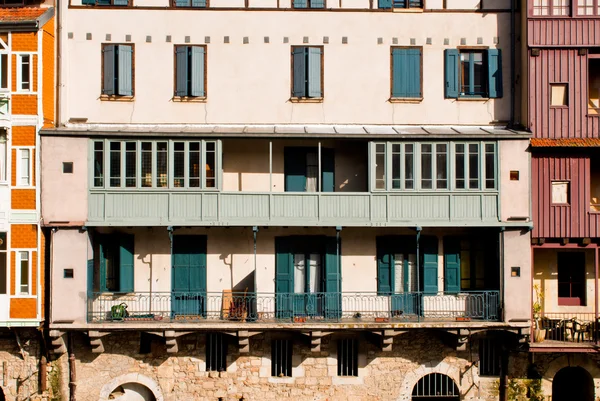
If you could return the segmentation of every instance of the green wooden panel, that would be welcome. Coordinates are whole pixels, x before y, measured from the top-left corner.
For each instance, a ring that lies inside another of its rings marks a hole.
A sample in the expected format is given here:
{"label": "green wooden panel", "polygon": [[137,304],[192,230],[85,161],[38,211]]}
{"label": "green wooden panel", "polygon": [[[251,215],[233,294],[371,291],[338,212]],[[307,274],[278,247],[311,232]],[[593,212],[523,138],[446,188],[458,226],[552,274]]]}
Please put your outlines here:
{"label": "green wooden panel", "polygon": [[501,98],[503,95],[502,65],[501,50],[497,49],[490,49],[487,51],[488,73],[488,96],[491,98]]}
{"label": "green wooden panel", "polygon": [[306,83],[307,77],[306,71],[307,53],[307,47],[295,47],[292,54],[293,60],[293,82],[292,95],[295,97],[307,97],[307,87]]}
{"label": "green wooden panel", "polygon": [[172,267],[172,309],[174,315],[193,315],[204,316],[206,312],[205,309],[206,287],[206,262],[207,240],[207,236],[187,235],[173,235],[173,242]]}
{"label": "green wooden panel", "polygon": [[393,271],[393,256],[390,247],[390,237],[377,237],[376,241],[377,253],[377,272],[378,294],[381,295],[387,295],[392,293],[394,272]]}
{"label": "green wooden panel", "polygon": [[292,318],[292,301],[291,297],[293,292],[293,261],[291,253],[291,247],[290,238],[284,237],[275,237],[276,269],[275,285],[276,297],[276,314],[278,318]]}
{"label": "green wooden panel", "polygon": [[321,169],[322,181],[321,188],[322,192],[335,192],[335,155],[334,149],[326,148],[321,148]]}
{"label": "green wooden panel", "polygon": [[[325,307],[324,314],[326,318],[337,318],[341,317],[341,245],[341,238],[338,245],[336,237],[326,237],[325,242],[325,251],[324,288],[325,292],[324,309]],[[339,259],[338,256],[338,249],[339,251]]]}
{"label": "green wooden panel", "polygon": [[460,54],[458,50],[454,49],[444,49],[445,59],[445,98],[458,98],[460,90],[459,73],[459,66]]}
{"label": "green wooden panel", "polygon": [[119,239],[120,240],[119,249],[119,259],[120,267],[119,274],[120,292],[134,292],[134,235],[122,234]]}
{"label": "green wooden panel", "polygon": [[306,157],[307,152],[306,148],[296,147],[286,147],[284,150],[284,164],[285,186],[285,192],[305,192],[306,188]]}
{"label": "green wooden panel", "polygon": [[437,294],[438,290],[438,247],[437,238],[433,237],[421,237],[421,242],[420,246],[422,251],[421,254],[423,276],[422,284],[424,294]]}
{"label": "green wooden panel", "polygon": [[461,287],[460,264],[460,238],[452,237],[444,237],[444,275],[445,291],[449,293],[458,293]]}

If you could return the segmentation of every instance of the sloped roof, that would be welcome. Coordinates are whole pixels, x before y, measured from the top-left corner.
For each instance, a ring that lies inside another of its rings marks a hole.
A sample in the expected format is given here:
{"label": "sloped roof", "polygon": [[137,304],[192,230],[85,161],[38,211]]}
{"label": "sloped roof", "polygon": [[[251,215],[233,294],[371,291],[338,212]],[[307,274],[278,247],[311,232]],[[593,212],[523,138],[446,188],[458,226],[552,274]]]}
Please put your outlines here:
{"label": "sloped roof", "polygon": [[549,147],[600,147],[600,138],[561,138],[557,139],[537,138],[531,138],[531,146],[534,147],[548,148]]}
{"label": "sloped roof", "polygon": [[0,8],[0,28],[5,28],[6,26],[21,25],[21,24],[29,26],[33,28],[38,28],[44,25],[54,14],[54,8],[26,7],[11,7],[7,8]]}

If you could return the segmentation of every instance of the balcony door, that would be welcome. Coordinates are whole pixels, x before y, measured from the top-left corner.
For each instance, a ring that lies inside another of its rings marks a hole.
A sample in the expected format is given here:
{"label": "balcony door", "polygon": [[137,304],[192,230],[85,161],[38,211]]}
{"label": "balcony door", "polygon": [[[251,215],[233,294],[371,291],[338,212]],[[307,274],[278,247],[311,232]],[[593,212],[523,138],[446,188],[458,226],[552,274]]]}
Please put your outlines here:
{"label": "balcony door", "polygon": [[197,317],[205,317],[206,313],[206,286],[207,288],[206,266],[207,237],[195,235],[174,235],[173,240],[172,263],[172,313],[174,317],[180,316]]}
{"label": "balcony door", "polygon": [[317,147],[286,147],[284,150],[284,160],[285,192],[318,192],[320,187],[322,192],[334,192],[335,181],[334,176],[335,163],[334,162],[334,150],[327,148],[321,148],[321,176],[319,181],[319,153]]}

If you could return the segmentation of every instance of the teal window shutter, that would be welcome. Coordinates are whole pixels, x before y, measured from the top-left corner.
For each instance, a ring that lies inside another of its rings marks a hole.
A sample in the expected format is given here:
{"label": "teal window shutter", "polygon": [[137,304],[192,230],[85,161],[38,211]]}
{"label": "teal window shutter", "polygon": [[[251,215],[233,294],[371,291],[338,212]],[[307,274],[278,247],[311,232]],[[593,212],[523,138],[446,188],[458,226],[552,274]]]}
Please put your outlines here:
{"label": "teal window shutter", "polygon": [[206,8],[207,5],[206,0],[192,0],[192,7],[199,8]]}
{"label": "teal window shutter", "polygon": [[134,235],[127,235],[123,234],[120,238],[119,254],[120,270],[119,274],[120,292],[134,292]]}
{"label": "teal window shutter", "polygon": [[207,237],[198,235],[174,235],[173,240],[172,263],[172,313],[175,315],[198,315],[205,316],[206,312],[206,295],[207,283],[206,265]]}
{"label": "teal window shutter", "polygon": [[392,7],[392,0],[378,0],[378,8],[383,9],[391,9]]}
{"label": "teal window shutter", "polygon": [[393,271],[392,267],[394,263],[392,254],[390,250],[389,238],[385,237],[377,237],[376,241],[377,253],[377,273],[378,295],[386,295],[391,294],[392,290],[393,276]]}
{"label": "teal window shutter", "polygon": [[189,290],[193,292],[205,294],[207,290],[207,236],[188,236],[191,238],[188,241],[190,245],[189,260],[190,273],[189,280]]}
{"label": "teal window shutter", "polygon": [[461,281],[460,270],[460,239],[452,237],[446,237],[444,240],[444,271],[445,291],[448,293],[458,293],[460,290]]}
{"label": "teal window shutter", "polygon": [[293,5],[294,8],[307,8],[308,6],[308,0],[294,0]]}
{"label": "teal window shutter", "polygon": [[311,0],[310,4],[310,8],[324,8],[325,6],[325,0]]}
{"label": "teal window shutter", "polygon": [[306,47],[295,47],[292,54],[293,56],[293,87],[292,91],[294,97],[307,97],[306,86]]}
{"label": "teal window shutter", "polygon": [[308,50],[308,97],[315,98],[322,97],[321,83],[322,67],[321,60],[322,48],[309,47]]}
{"label": "teal window shutter", "polygon": [[321,151],[321,159],[322,179],[321,188],[322,192],[335,192],[335,164],[334,149],[322,148]]}
{"label": "teal window shutter", "polygon": [[94,290],[94,261],[95,260],[91,259],[87,261],[87,288],[88,294],[91,294]]}
{"label": "teal window shutter", "polygon": [[118,6],[127,6],[129,3],[129,1],[127,0],[113,0],[113,5]]}
{"label": "teal window shutter", "polygon": [[102,93],[106,95],[115,95],[115,82],[116,78],[115,63],[115,45],[108,45],[103,47],[103,84]]}
{"label": "teal window shutter", "polygon": [[118,45],[118,80],[118,95],[127,96],[133,96],[133,84],[132,77],[133,73],[132,68],[132,55],[133,51],[132,46],[128,45]]}
{"label": "teal window shutter", "polygon": [[174,3],[176,7],[189,7],[190,5],[190,0],[175,0],[175,3]]}
{"label": "teal window shutter", "polygon": [[188,96],[188,58],[189,46],[177,46],[176,49],[176,87],[175,96]]}
{"label": "teal window shutter", "polygon": [[85,5],[95,5],[96,3],[96,1],[94,0],[82,0],[82,4]]}
{"label": "teal window shutter", "polygon": [[275,237],[276,266],[275,288],[276,294],[276,316],[279,318],[291,318],[293,314],[292,309],[293,278],[294,272],[290,244],[291,239],[284,237]]}
{"label": "teal window shutter", "polygon": [[433,237],[422,237],[421,239],[423,282],[423,292],[426,294],[436,294],[438,291],[438,255],[437,238]]}
{"label": "teal window shutter", "polygon": [[305,192],[306,188],[306,148],[296,147],[286,147],[284,150],[284,165],[285,187],[285,192]]}
{"label": "teal window shutter", "polygon": [[392,97],[413,98],[418,98],[422,97],[421,88],[421,49],[393,49],[392,54]]}
{"label": "teal window shutter", "polygon": [[454,49],[447,49],[444,51],[445,57],[445,98],[458,98],[459,94],[459,63],[460,55],[458,50]]}
{"label": "teal window shutter", "polygon": [[205,96],[205,48],[200,46],[192,46],[191,49],[191,96],[201,97]]}
{"label": "teal window shutter", "polygon": [[99,286],[101,292],[108,292],[107,283],[107,258],[106,260],[107,252],[107,248],[109,245],[107,239],[107,237],[103,236],[98,236],[97,238],[99,245],[98,247],[99,251],[99,271],[100,281]]}
{"label": "teal window shutter", "polygon": [[325,317],[330,318],[337,318],[341,317],[341,250],[341,244],[338,245],[336,237],[326,237],[325,242],[325,268],[324,287],[326,293],[324,302],[325,308]]}
{"label": "teal window shutter", "polygon": [[487,52],[488,74],[488,94],[489,98],[500,98],[503,96],[502,67],[501,51],[497,49],[489,49]]}

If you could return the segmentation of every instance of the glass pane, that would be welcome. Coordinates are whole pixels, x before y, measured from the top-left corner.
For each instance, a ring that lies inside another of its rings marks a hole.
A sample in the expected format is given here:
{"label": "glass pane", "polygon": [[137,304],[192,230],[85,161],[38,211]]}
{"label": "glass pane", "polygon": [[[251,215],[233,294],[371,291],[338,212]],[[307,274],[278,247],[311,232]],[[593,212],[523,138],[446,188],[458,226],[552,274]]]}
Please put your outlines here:
{"label": "glass pane", "polygon": [[474,65],[473,76],[473,95],[481,95],[483,96],[486,92],[485,84],[486,80],[485,79],[486,69],[484,68],[483,57],[483,53],[479,52],[475,53],[472,53],[473,67]]}
{"label": "glass pane", "polygon": [[469,189],[479,189],[479,144],[469,144],[468,149],[469,147]]}
{"label": "glass pane", "polygon": [[110,187],[121,187],[121,142],[110,142],[110,156],[109,160],[110,182]]}
{"label": "glass pane", "polygon": [[0,294],[7,294],[7,254],[5,253],[0,253]]}
{"label": "glass pane", "polygon": [[30,55],[20,55],[21,65],[21,90],[27,91],[31,90],[30,75]]}
{"label": "glass pane", "polygon": [[404,168],[405,174],[404,179],[405,177],[405,189],[414,189],[414,144],[405,144],[405,163]]}
{"label": "glass pane", "polygon": [[316,152],[308,152],[306,155],[306,175],[305,192],[318,192],[318,182],[317,178],[318,174],[318,157]]}
{"label": "glass pane", "polygon": [[534,0],[533,13],[535,15],[549,15],[549,8],[548,1],[550,0]]}
{"label": "glass pane", "polygon": [[216,156],[216,147],[214,142],[207,142],[206,145],[206,188],[215,188],[216,186],[215,164]]}
{"label": "glass pane", "polygon": [[456,189],[465,189],[465,158],[464,149],[465,145],[461,144],[455,144],[455,185]]}
{"label": "glass pane", "polygon": [[485,172],[486,182],[485,189],[496,189],[495,182],[495,144],[485,144]]}
{"label": "glass pane", "polygon": [[401,144],[393,144],[392,147],[392,189],[401,189],[401,173],[400,169],[401,159]]}
{"label": "glass pane", "polygon": [[142,183],[142,187],[152,187],[152,142],[141,142],[141,169]]}
{"label": "glass pane", "polygon": [[2,133],[1,135],[0,133],[0,181],[6,181],[7,177],[6,178],[7,156],[7,145],[6,134]]}
{"label": "glass pane", "polygon": [[30,149],[21,149],[21,164],[20,185],[30,185]]}
{"label": "glass pane", "polygon": [[421,189],[432,189],[433,184],[432,175],[432,145],[428,144],[421,144]]}
{"label": "glass pane", "polygon": [[200,152],[200,142],[189,142],[189,169],[188,173],[189,179],[189,187],[193,187],[196,188],[200,187],[200,167],[201,163]]}
{"label": "glass pane", "polygon": [[100,187],[104,186],[103,175],[104,177],[104,159],[103,148],[104,142],[94,142],[94,187]]}
{"label": "glass pane", "polygon": [[436,144],[436,185],[437,189],[447,189],[447,144]]}
{"label": "glass pane", "polygon": [[168,175],[167,177],[168,169],[168,146],[167,142],[157,142],[156,167],[157,174],[156,181],[156,186],[164,188],[168,186]]}
{"label": "glass pane", "polygon": [[404,254],[395,254],[394,259],[394,264],[395,276],[393,292],[396,293],[404,293],[404,283],[406,278],[404,276]]}
{"label": "glass pane", "polygon": [[376,189],[385,189],[385,144],[376,144],[376,151],[375,164],[376,162],[375,171],[375,179]]}
{"label": "glass pane", "polygon": [[470,94],[470,85],[471,81],[470,68],[470,53],[461,53],[460,58],[461,62],[460,63],[461,85],[461,94]]}
{"label": "glass pane", "polygon": [[305,254],[294,254],[294,293],[304,293],[306,288],[306,281],[305,258]]}
{"label": "glass pane", "polygon": [[7,54],[3,54],[1,55],[0,56],[0,88],[4,89],[8,89],[8,56]]}
{"label": "glass pane", "polygon": [[172,145],[174,145],[174,187],[176,188],[185,186],[185,142],[176,142]]}
{"label": "glass pane", "polygon": [[125,183],[126,187],[134,187],[137,185],[136,183],[137,151],[137,142],[128,142],[124,145],[126,146],[125,163]]}
{"label": "glass pane", "polygon": [[20,292],[27,294],[29,293],[29,257],[28,252],[19,252],[20,266]]}

